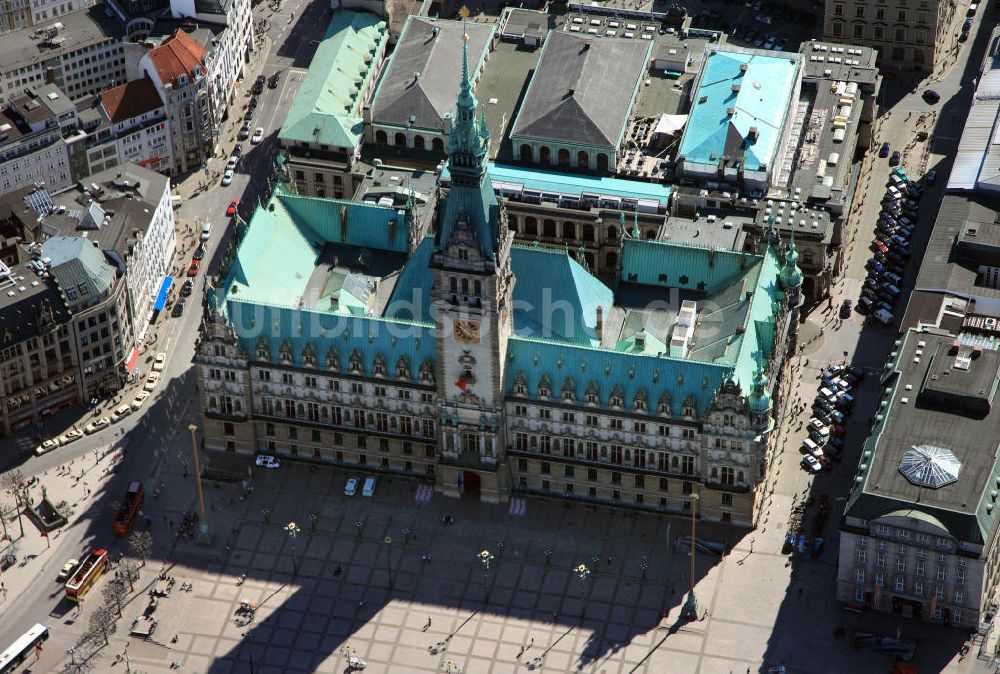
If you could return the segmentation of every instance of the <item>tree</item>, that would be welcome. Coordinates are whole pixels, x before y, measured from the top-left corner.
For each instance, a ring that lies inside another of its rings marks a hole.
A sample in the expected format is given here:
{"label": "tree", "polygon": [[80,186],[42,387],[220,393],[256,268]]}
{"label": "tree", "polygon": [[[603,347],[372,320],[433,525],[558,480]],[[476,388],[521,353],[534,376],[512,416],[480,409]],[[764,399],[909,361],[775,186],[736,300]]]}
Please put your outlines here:
{"label": "tree", "polygon": [[14,496],[16,501],[16,512],[21,533],[21,537],[24,537],[23,523],[21,519],[22,499],[26,494],[25,478],[23,472],[19,469],[15,469],[3,475],[3,488]]}
{"label": "tree", "polygon": [[151,534],[145,530],[133,530],[129,538],[129,544],[130,550],[141,558],[143,567],[145,565],[146,559],[152,548],[153,544],[153,539]]}
{"label": "tree", "polygon": [[139,578],[139,563],[132,559],[123,559],[120,565],[124,574],[124,578],[128,583],[130,591],[134,591],[134,581]]}
{"label": "tree", "polygon": [[115,633],[117,626],[117,617],[114,609],[108,605],[99,605],[92,613],[89,620],[89,635],[90,639],[98,643],[102,641],[105,646],[109,645],[109,639],[111,635]]}
{"label": "tree", "polygon": [[122,617],[122,608],[128,596],[128,590],[123,580],[116,578],[106,583],[102,589],[102,595],[108,605],[114,608],[118,617]]}

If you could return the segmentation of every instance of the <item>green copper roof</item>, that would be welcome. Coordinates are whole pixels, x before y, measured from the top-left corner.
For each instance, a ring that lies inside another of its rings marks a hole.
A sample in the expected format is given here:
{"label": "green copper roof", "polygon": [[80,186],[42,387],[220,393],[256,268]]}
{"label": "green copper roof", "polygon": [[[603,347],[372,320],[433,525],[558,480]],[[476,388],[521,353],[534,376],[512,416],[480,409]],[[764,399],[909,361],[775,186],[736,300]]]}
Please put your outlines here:
{"label": "green copper roof", "polygon": [[783,287],[787,289],[799,287],[802,284],[803,276],[801,271],[797,264],[799,257],[793,239],[789,244],[788,248],[784,256],[784,264],[780,272],[780,277]]}
{"label": "green copper roof", "polygon": [[623,244],[621,280],[643,284],[703,291],[711,295],[743,276],[752,261],[759,257],[729,250],[663,242],[626,239]]}
{"label": "green copper roof", "polygon": [[598,307],[608,316],[614,300],[613,292],[598,279],[590,274],[565,251],[514,245],[511,252],[511,267],[516,280],[514,288],[514,316],[515,330],[521,334],[567,341],[596,347],[599,343],[596,334],[596,319]]}
{"label": "green copper roof", "polygon": [[357,147],[363,128],[362,120],[358,114],[362,94],[377,71],[376,57],[388,36],[385,22],[373,14],[337,9],[317,50],[279,134],[279,139],[286,142],[311,143],[351,149]]}

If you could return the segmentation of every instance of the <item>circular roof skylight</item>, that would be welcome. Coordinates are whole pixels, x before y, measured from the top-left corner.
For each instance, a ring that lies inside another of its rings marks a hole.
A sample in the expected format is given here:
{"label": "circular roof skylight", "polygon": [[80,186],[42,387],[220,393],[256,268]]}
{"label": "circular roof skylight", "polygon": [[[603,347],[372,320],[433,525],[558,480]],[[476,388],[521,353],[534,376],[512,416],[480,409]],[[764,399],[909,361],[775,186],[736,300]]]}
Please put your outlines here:
{"label": "circular roof skylight", "polygon": [[950,449],[927,445],[918,445],[904,452],[899,468],[900,472],[912,483],[916,485],[935,489],[957,481],[961,466],[960,462]]}

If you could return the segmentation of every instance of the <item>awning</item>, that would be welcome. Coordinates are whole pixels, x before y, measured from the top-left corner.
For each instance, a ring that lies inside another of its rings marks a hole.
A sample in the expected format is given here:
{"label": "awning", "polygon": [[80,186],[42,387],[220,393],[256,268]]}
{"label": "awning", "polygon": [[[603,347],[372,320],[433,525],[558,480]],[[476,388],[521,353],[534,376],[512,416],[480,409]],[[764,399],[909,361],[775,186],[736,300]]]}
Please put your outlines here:
{"label": "awning", "polygon": [[168,276],[164,278],[157,295],[154,305],[154,311],[159,311],[163,309],[165,305],[168,292],[172,284],[173,278]]}
{"label": "awning", "polygon": [[133,348],[127,363],[127,369],[129,372],[133,371],[137,362],[140,353],[138,348]]}

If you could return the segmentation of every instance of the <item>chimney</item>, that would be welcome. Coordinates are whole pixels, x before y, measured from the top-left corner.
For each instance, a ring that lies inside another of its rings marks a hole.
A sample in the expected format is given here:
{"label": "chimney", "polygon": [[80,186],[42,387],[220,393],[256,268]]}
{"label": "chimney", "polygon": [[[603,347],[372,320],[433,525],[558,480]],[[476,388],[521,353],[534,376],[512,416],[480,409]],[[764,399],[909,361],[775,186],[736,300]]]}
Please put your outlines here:
{"label": "chimney", "polygon": [[599,305],[596,311],[596,324],[595,329],[597,336],[598,341],[601,342],[603,341],[603,307]]}
{"label": "chimney", "polygon": [[976,345],[973,349],[971,355],[972,359],[977,359],[981,356],[983,351],[982,346]]}

